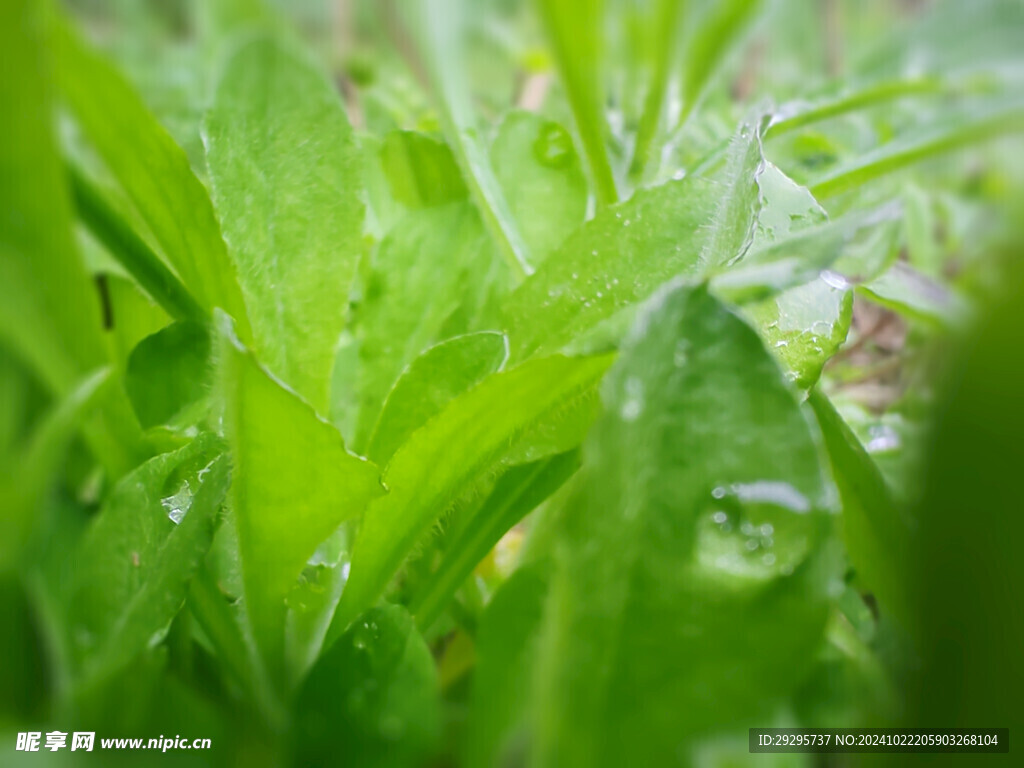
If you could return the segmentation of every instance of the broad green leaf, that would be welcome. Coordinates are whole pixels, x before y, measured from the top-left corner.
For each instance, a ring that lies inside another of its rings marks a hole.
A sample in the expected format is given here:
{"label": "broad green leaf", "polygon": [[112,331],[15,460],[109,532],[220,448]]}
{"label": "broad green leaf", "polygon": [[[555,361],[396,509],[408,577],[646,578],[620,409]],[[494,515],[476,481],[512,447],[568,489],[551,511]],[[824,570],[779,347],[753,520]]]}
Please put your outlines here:
{"label": "broad green leaf", "polygon": [[69,629],[79,663],[79,678],[84,685],[98,681],[125,665],[163,636],[172,619],[183,605],[189,581],[210,545],[229,481],[227,459],[221,456],[222,443],[205,433],[183,449],[153,458],[121,480],[83,538],[74,557],[72,581],[67,596]]}
{"label": "broad green leaf", "polygon": [[450,403],[444,410],[410,437],[390,460],[383,481],[390,492],[368,509],[354,547],[351,572],[328,638],[337,637],[355,617],[372,606],[418,541],[440,517],[445,509],[484,474],[492,470],[532,430],[572,404],[598,381],[611,362],[610,356],[574,359],[556,356],[531,361],[513,369],[495,374]]}
{"label": "broad green leaf", "polygon": [[680,129],[699,104],[717,72],[742,40],[763,6],[763,0],[723,0],[705,4],[707,9],[704,15],[694,27],[689,37],[685,56],[681,91],[682,109],[676,123],[676,131]]}
{"label": "broad green leaf", "polygon": [[265,364],[322,413],[327,413],[329,389],[336,347],[346,318],[349,292],[362,252],[363,206],[361,200],[361,169],[355,141],[335,88],[324,76],[270,38],[257,38],[242,45],[229,57],[205,123],[204,138],[216,206],[249,308],[255,346]]}
{"label": "broad green leaf", "polygon": [[387,396],[404,370],[425,350],[448,337],[476,329],[477,317],[488,302],[495,266],[502,266],[491,248],[487,234],[475,210],[467,204],[457,203],[409,212],[384,239],[370,261],[358,315],[359,354],[356,385],[359,411],[353,446],[363,451]]}
{"label": "broad green leaf", "polygon": [[579,465],[578,452],[572,451],[512,468],[500,478],[486,500],[445,548],[444,556],[440,565],[410,604],[410,609],[421,628],[428,629],[460,586],[503,535],[554,492],[575,472]]}
{"label": "broad green leaf", "polygon": [[786,369],[786,375],[799,389],[808,389],[816,383],[826,362],[836,353],[845,340],[852,320],[853,292],[843,279],[834,273],[826,271],[823,276],[807,284],[786,290],[776,296],[748,308],[748,316],[761,332],[766,343]]}
{"label": "broad green leaf", "polygon": [[125,373],[125,387],[141,425],[146,428],[168,423],[183,409],[204,397],[209,387],[210,342],[208,326],[193,322],[179,321],[142,340],[130,354]]}
{"label": "broad green leaf", "polygon": [[476,640],[478,661],[474,677],[470,711],[463,754],[466,768],[488,768],[492,766],[520,764],[524,763],[528,744],[528,717],[536,652],[547,588],[547,575],[541,567],[519,568],[497,591],[481,617]]}
{"label": "broad green leaf", "polygon": [[60,20],[52,25],[55,73],[60,93],[81,129],[148,226],[166,258],[184,284],[207,313],[219,306],[236,319],[243,338],[248,338],[248,317],[234,268],[229,259],[207,191],[194,174],[183,151],[153,117],[128,83],[102,56],[85,45],[67,22]]}
{"label": "broad green leaf", "polygon": [[557,123],[526,111],[515,111],[506,115],[490,148],[491,160],[496,177],[536,264],[540,264],[568,235],[582,224],[586,215],[588,193],[586,180],[571,136]]}
{"label": "broad green leaf", "polygon": [[558,524],[554,575],[547,601],[535,678],[532,765],[659,765],[693,761],[698,738],[733,727],[743,732],[794,687],[825,627],[828,571],[817,549],[830,496],[819,462],[815,434],[777,366],[754,331],[709,294],[706,287],[678,286],[662,291],[641,320],[604,386],[605,412],[584,446],[584,463]]}
{"label": "broad green leaf", "polygon": [[368,442],[366,455],[383,467],[398,448],[417,429],[442,410],[451,400],[501,368],[508,356],[508,343],[505,335],[495,332],[481,332],[452,338],[426,350],[411,363],[390,392]]}
{"label": "broad green leaf", "polygon": [[1006,134],[1024,132],[1024,111],[1020,108],[1000,108],[983,107],[974,109],[969,119],[939,121],[939,126],[930,130],[899,138],[857,158],[848,164],[836,169],[813,183],[810,188],[815,197],[821,199],[859,188],[876,179],[932,157],[955,151]]}
{"label": "broad green leaf", "polygon": [[467,65],[464,49],[466,18],[464,0],[427,0],[405,5],[438,101],[444,125],[475,204],[485,225],[514,274],[524,276],[532,273],[530,254],[497,181],[478,127],[476,113],[472,105],[466,74]]}
{"label": "broad green leaf", "polygon": [[831,462],[833,475],[840,495],[845,546],[860,582],[874,593],[885,611],[891,615],[904,616],[908,607],[902,552],[908,541],[909,530],[902,512],[896,504],[882,474],[868,453],[825,395],[816,389],[810,395],[809,402],[817,418]]}
{"label": "broad green leaf", "polygon": [[601,210],[598,215],[570,236],[537,271],[513,292],[504,303],[504,326],[510,334],[513,360],[520,360],[534,353],[557,350],[575,337],[618,311],[649,296],[660,285],[678,274],[697,274],[705,233],[700,230],[709,220],[711,203],[708,185],[696,180],[685,179],[638,192],[630,201]]}
{"label": "broad green leaf", "polygon": [[224,427],[231,453],[234,471],[231,493],[232,511],[237,529],[247,613],[257,641],[274,676],[282,674],[285,607],[285,598],[313,552],[344,520],[360,515],[370,500],[381,493],[377,466],[348,452],[337,429],[321,419],[302,399],[275,380],[234,337],[226,316],[219,317],[217,390],[224,406]]}
{"label": "broad green leaf", "polygon": [[607,146],[609,131],[605,107],[606,95],[602,90],[605,35],[605,0],[536,0],[536,4],[547,33],[571,107],[598,201],[605,206],[618,202],[615,177],[610,163]]}
{"label": "broad green leaf", "polygon": [[[74,241],[70,200],[54,135],[52,65],[44,38],[50,14],[45,5],[19,1],[4,4],[0,21],[0,43],[10,75],[0,78],[0,102],[15,106],[0,124],[0,263],[0,341],[23,361],[57,398],[68,395],[84,376],[107,364],[108,356],[101,328],[102,314],[97,295]],[[85,435],[95,455],[116,478],[131,468],[144,453],[127,401],[117,388],[106,388],[99,413],[84,425]]]}
{"label": "broad green leaf", "polygon": [[103,197],[103,193],[85,177],[81,171],[69,164],[68,173],[77,213],[93,235],[104,245],[110,255],[125,269],[144,291],[172,317],[178,320],[204,321],[207,317],[204,311],[172,272]]}
{"label": "broad green leaf", "polygon": [[441,736],[440,695],[434,660],[408,613],[400,606],[392,605],[373,609],[362,616],[316,664],[299,693],[296,701],[291,746],[296,765],[323,765],[335,763],[340,755],[356,766],[402,768],[424,764],[437,747]]}
{"label": "broad green leaf", "polygon": [[405,205],[414,208],[439,205],[465,199],[468,193],[452,151],[444,142],[427,135],[409,131],[393,131],[384,138],[380,151],[380,159],[392,196]]}

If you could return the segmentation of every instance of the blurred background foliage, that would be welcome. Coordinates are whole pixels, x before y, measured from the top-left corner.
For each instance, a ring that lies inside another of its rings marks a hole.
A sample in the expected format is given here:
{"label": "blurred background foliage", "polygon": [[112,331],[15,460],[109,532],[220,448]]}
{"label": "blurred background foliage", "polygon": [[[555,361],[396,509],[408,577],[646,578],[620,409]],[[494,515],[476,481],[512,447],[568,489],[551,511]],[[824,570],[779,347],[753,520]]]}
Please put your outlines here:
{"label": "blurred background foliage", "polygon": [[[328,416],[359,451],[389,450],[374,433],[377,405],[412,357],[379,355],[388,334],[406,333],[415,352],[467,330],[491,327],[497,293],[514,281],[513,268],[491,256],[475,217],[445,205],[471,197],[450,123],[485,146],[497,181],[537,265],[604,203],[683,177],[710,174],[726,165],[736,125],[752,114],[770,116],[763,140],[765,159],[778,170],[778,219],[761,218],[754,243],[766,243],[805,224],[872,211],[880,225],[860,228],[822,281],[744,305],[821,424],[841,500],[844,549],[830,549],[824,639],[808,648],[783,701],[751,701],[758,725],[1022,726],[1021,504],[1015,474],[1024,464],[1024,292],[1019,265],[1024,175],[1024,6],[1015,0],[616,0],[533,4],[519,0],[430,3],[426,13],[454,30],[465,45],[463,60],[438,64],[422,56],[420,11],[400,0],[280,0],[264,5],[243,0],[70,0],[62,5],[82,33],[117,64],[205,182],[209,172],[200,128],[213,97],[225,45],[238,29],[271,27],[308,49],[340,93],[365,161],[365,258],[351,299],[355,320],[342,337]],[[0,748],[13,765],[13,732],[59,727],[67,681],[55,677],[52,588],[69,566],[64,560],[107,494],[118,465],[135,466],[136,448],[98,422],[78,436],[78,415],[104,399],[121,371],[142,427],[150,430],[178,412],[141,411],[137,403],[192,403],[206,386],[205,348],[189,361],[182,391],[152,392],[152,378],[131,379],[146,354],[158,365],[164,345],[193,344],[152,335],[170,322],[89,230],[79,225],[74,235],[99,294],[68,299],[110,308],[125,321],[75,348],[82,374],[108,358],[114,369],[84,382],[29,359],[9,336],[0,337],[0,494],[6,514],[0,536]],[[538,613],[547,533],[543,519],[514,528],[476,570],[479,591],[461,589],[454,605],[425,629],[445,703],[438,723],[428,722],[382,766],[429,756],[430,764],[450,765],[467,753],[484,765],[498,747],[485,743],[509,712],[481,722],[473,686],[487,685],[512,702],[533,661],[514,658]],[[273,764],[277,759],[259,716],[218,673],[207,642],[196,647],[186,611],[161,642],[102,690],[86,692],[85,722],[112,735],[186,734],[214,739],[211,756],[161,755],[152,764]],[[853,765],[852,757],[747,756],[745,731],[707,737],[681,761],[699,765]],[[149,242],[154,240],[74,120],[60,117],[59,145]],[[415,249],[449,249],[457,306],[418,306]],[[435,90],[447,65],[467,81],[473,126]],[[409,316],[379,322],[374,296],[381,290],[409,291]],[[383,752],[358,724],[342,738],[367,765]],[[391,597],[409,604],[418,569],[430,570],[429,551],[414,561]],[[583,351],[603,350],[629,317],[578,343]],[[385,651],[403,662],[394,677],[419,675],[414,648]],[[585,122],[587,80],[598,84],[600,123]],[[380,624],[413,633],[406,616],[379,608]],[[569,10],[576,47],[557,36],[559,8]],[[159,426],[146,438],[167,451],[181,436]],[[343,649],[329,658],[325,674],[352,674]],[[74,763],[78,755],[24,755],[24,763]],[[24,98],[5,64],[4,98]],[[782,174],[813,192],[821,206],[793,191]],[[575,465],[551,468],[554,492]],[[409,275],[409,287],[385,285],[387,273]],[[613,536],[576,521],[579,536]],[[419,722],[429,702],[397,715]],[[308,691],[303,701],[312,708],[330,689]],[[468,280],[486,262],[492,280]],[[501,764],[517,766],[514,739]],[[11,315],[22,305],[0,287]],[[303,765],[324,759],[297,747]],[[61,334],[61,308],[50,306],[54,327]],[[605,146],[607,158],[588,150],[588,141]],[[330,737],[313,725],[308,742]],[[4,249],[25,246],[5,234]],[[31,172],[9,162],[3,173]],[[461,234],[437,245],[438,232]],[[552,213],[532,216],[540,200]],[[567,504],[559,491],[548,506]]]}

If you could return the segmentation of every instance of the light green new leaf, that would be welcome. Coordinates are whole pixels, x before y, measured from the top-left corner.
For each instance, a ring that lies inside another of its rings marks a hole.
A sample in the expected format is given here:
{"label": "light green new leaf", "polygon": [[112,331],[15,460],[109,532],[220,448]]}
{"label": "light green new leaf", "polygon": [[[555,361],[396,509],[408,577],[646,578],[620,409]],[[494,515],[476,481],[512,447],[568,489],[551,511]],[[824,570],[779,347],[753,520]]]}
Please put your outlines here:
{"label": "light green new leaf", "polygon": [[807,284],[786,290],[775,296],[748,308],[748,316],[759,329],[768,346],[784,366],[787,377],[802,389],[808,389],[816,383],[826,362],[834,355],[845,340],[852,320],[853,293],[840,276],[826,271],[824,275]]}
{"label": "light green new leaf", "polygon": [[280,674],[283,661],[285,598],[314,550],[345,520],[361,514],[371,499],[382,493],[377,466],[348,452],[337,429],[321,419],[302,399],[271,377],[235,339],[225,317],[219,317],[217,389],[224,406],[224,427],[235,471],[230,494],[237,531],[247,612],[256,638],[274,675]]}
{"label": "light green new leaf", "polygon": [[335,351],[347,314],[349,291],[363,250],[362,235],[361,168],[353,135],[335,88],[324,76],[270,38],[259,38],[246,42],[229,57],[205,123],[204,138],[216,206],[249,308],[255,348],[270,369],[309,401],[318,412],[326,414]]}
{"label": "light green new leaf", "polygon": [[559,124],[530,112],[515,111],[506,115],[490,148],[491,160],[496,177],[533,257],[534,265],[540,264],[568,235],[582,224],[586,215],[588,193],[587,184],[572,138]]}
{"label": "light green new leaf", "polygon": [[178,451],[153,458],[122,479],[83,538],[71,564],[72,582],[67,595],[68,627],[78,663],[81,684],[95,683],[131,661],[160,638],[184,602],[189,582],[210,545],[229,480],[229,464],[221,454],[223,444],[208,432]]}
{"label": "light green new leaf", "polygon": [[479,328],[478,317],[488,303],[493,284],[501,282],[495,271],[502,268],[477,212],[467,202],[410,211],[383,240],[370,262],[358,315],[359,356],[356,380],[358,415],[353,447],[363,452],[383,404],[402,372],[425,350],[448,337]]}
{"label": "light green new leaf", "polygon": [[615,179],[608,154],[607,144],[609,133],[605,107],[606,95],[602,90],[605,34],[605,0],[535,0],[540,16],[545,26],[571,107],[598,200],[601,204],[609,205],[618,201]]}
{"label": "light green new leaf", "polygon": [[167,259],[192,295],[207,312],[218,306],[235,318],[243,338],[248,338],[248,321],[245,304],[207,192],[194,174],[185,153],[155,119],[126,80],[101,56],[84,44],[66,21],[53,23],[52,49],[55,56],[55,72],[60,92],[78,124],[148,226]]}
{"label": "light green new leaf", "polygon": [[554,570],[534,679],[532,765],[663,765],[693,761],[696,740],[726,728],[745,729],[795,686],[824,630],[827,574],[816,551],[829,499],[812,427],[757,334],[701,287],[664,290],[643,317],[604,386],[605,412],[584,446],[584,466],[558,523]]}
{"label": "light green new leaf", "polygon": [[579,467],[578,451],[571,451],[512,468],[499,479],[490,494],[450,543],[446,544],[442,562],[410,604],[410,610],[415,615],[418,626],[426,630],[440,614],[446,603],[471,574],[474,568],[492,549],[503,535],[559,488]]}
{"label": "light green new leaf", "polygon": [[391,459],[383,480],[390,492],[367,511],[354,548],[351,573],[328,637],[337,637],[355,617],[373,605],[415,545],[457,497],[501,461],[532,429],[552,418],[590,390],[611,363],[611,356],[572,359],[558,356],[529,361],[519,367],[493,375],[450,403],[444,410],[409,438]]}
{"label": "light green new leaf", "polygon": [[501,368],[508,356],[508,341],[503,334],[486,331],[452,338],[432,347],[416,358],[398,380],[387,399],[369,440],[366,453],[369,458],[382,466],[386,465],[395,451],[412,433],[440,411],[451,400]]}
{"label": "light green new leaf", "polygon": [[699,180],[685,179],[638,192],[630,201],[605,208],[568,238],[535,273],[514,291],[504,303],[504,326],[510,334],[513,361],[538,352],[557,350],[578,335],[622,309],[649,296],[661,284],[679,274],[696,274],[700,268],[700,256],[706,234],[701,229],[711,218],[712,195],[710,185]]}
{"label": "light green new leaf", "polygon": [[326,765],[335,763],[341,753],[347,762],[369,768],[402,768],[425,764],[441,737],[441,707],[438,677],[434,660],[408,613],[400,606],[393,605],[373,609],[363,615],[315,665],[297,697],[291,746],[296,765]]}

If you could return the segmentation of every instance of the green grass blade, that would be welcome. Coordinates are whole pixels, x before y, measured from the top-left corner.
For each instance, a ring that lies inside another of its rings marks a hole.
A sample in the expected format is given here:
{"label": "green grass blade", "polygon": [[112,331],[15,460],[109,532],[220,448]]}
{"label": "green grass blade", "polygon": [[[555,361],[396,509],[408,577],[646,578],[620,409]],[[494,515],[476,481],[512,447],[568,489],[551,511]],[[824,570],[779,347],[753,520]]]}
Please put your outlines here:
{"label": "green grass blade", "polygon": [[767,129],[766,138],[774,138],[825,120],[860,110],[882,105],[892,101],[914,96],[927,96],[941,94],[949,91],[948,87],[940,81],[932,78],[920,78],[911,80],[897,80],[871,84],[864,88],[845,93],[831,99],[789,110],[784,105],[773,118]]}
{"label": "green grass blade", "polygon": [[858,158],[853,163],[835,170],[812,184],[810,188],[815,197],[821,199],[859,188],[876,179],[927,159],[949,153],[1003,135],[1024,131],[1024,111],[1016,109],[993,114],[982,114],[969,121],[943,128],[925,135],[896,140]]}
{"label": "green grass blade", "polygon": [[337,637],[358,615],[374,604],[410,552],[460,494],[503,460],[524,434],[551,419],[594,386],[611,363],[611,356],[575,359],[562,357],[541,358],[492,376],[448,405],[442,412],[419,430],[394,454],[383,479],[390,492],[367,511],[354,548],[351,573],[329,633],[328,642]]}
{"label": "green grass blade", "polygon": [[648,85],[629,169],[630,180],[635,184],[641,183],[652,162],[652,149],[664,118],[664,107],[671,80],[671,74],[676,64],[677,51],[681,44],[682,20],[685,16],[689,0],[659,0],[652,18],[651,38],[655,44],[652,76]]}
{"label": "green grass blade", "polygon": [[443,560],[409,605],[420,629],[427,630],[439,616],[456,591],[472,573],[473,569],[492,549],[503,535],[559,488],[579,467],[579,456],[576,450],[535,462],[514,467],[500,478],[489,496],[451,543],[446,546]]}
{"label": "green grass blade", "polygon": [[218,306],[235,318],[243,338],[249,337],[248,316],[233,266],[230,262],[207,191],[192,171],[187,156],[152,115],[126,80],[101,56],[86,45],[64,19],[52,24],[55,73],[60,93],[83,132],[150,229],[160,249],[193,296],[208,313]]}
{"label": "green grass blade", "polygon": [[492,169],[487,150],[482,141],[466,77],[466,61],[463,53],[465,14],[463,7],[464,0],[426,0],[410,4],[411,30],[418,41],[421,53],[429,71],[432,85],[440,104],[444,125],[474,200],[486,225],[514,273],[522,277],[532,273],[533,268],[528,248],[518,228]]}
{"label": "green grass blade", "polygon": [[[25,362],[39,380],[59,399],[69,395],[85,375],[108,364],[109,358],[102,328],[103,315],[95,286],[73,238],[71,202],[55,136],[51,51],[44,38],[50,11],[45,4],[17,1],[3,4],[0,19],[0,47],[4,52],[6,73],[0,80],[0,103],[12,106],[0,124],[0,209],[4,223],[0,227],[0,338],[6,347]],[[102,393],[99,411],[82,426],[91,449],[113,478],[121,476],[146,454],[124,394],[113,386]]]}
{"label": "green grass blade", "polygon": [[819,423],[842,504],[842,520],[845,545],[860,582],[874,594],[885,611],[895,617],[907,616],[908,597],[904,576],[903,553],[909,542],[910,531],[878,467],[828,398],[821,391],[813,390],[809,398],[809,403]]}
{"label": "green grass blade", "polygon": [[604,64],[605,14],[605,0],[536,0],[574,117],[575,123],[588,165],[598,202],[605,206],[619,201],[616,183],[608,153],[607,143],[609,131],[605,113],[605,94],[602,88],[602,72]]}
{"label": "green grass blade", "polygon": [[503,334],[486,331],[455,337],[430,348],[414,360],[398,380],[390,392],[368,442],[366,456],[384,467],[398,447],[417,429],[442,410],[447,403],[502,367],[508,357],[508,340]]}
{"label": "green grass blade", "polygon": [[68,176],[75,205],[79,216],[90,231],[139,284],[146,293],[172,317],[181,320],[205,321],[210,318],[171,271],[104,198],[103,193],[85,177],[81,171],[72,165],[68,165]]}
{"label": "green grass blade", "polygon": [[723,0],[711,3],[701,23],[694,27],[685,56],[681,93],[682,109],[676,123],[675,132],[680,130],[698,105],[715,76],[753,23],[763,5],[763,0]]}
{"label": "green grass blade", "polygon": [[362,174],[357,145],[335,87],[315,69],[271,38],[259,37],[243,43],[228,59],[203,130],[214,200],[248,305],[256,351],[269,368],[310,402],[321,413],[327,413],[335,350],[347,316],[349,291],[363,250]]}

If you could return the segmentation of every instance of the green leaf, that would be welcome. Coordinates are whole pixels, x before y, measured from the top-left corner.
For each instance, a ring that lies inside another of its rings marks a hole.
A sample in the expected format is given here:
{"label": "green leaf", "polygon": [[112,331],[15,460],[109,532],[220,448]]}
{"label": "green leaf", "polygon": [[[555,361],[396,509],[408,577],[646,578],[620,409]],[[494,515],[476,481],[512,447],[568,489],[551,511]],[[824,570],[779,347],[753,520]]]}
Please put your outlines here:
{"label": "green leaf", "polygon": [[[17,563],[32,532],[41,522],[36,514],[48,483],[58,469],[72,438],[111,381],[111,368],[105,367],[87,376],[42,417],[33,427],[29,440],[23,445],[2,446],[5,467],[0,476],[0,495],[6,513],[0,523],[0,574]],[[19,407],[24,407],[24,402],[12,401]],[[5,396],[13,393],[5,388]]]}
{"label": "green leaf", "polygon": [[705,287],[678,286],[662,291],[645,314],[604,385],[605,412],[584,447],[584,465],[559,520],[553,577],[535,676],[533,765],[659,765],[692,761],[698,738],[732,727],[743,731],[795,686],[823,632],[826,615],[824,596],[829,574],[816,550],[830,496],[819,462],[814,432],[758,335],[710,295]]}
{"label": "green leaf", "polygon": [[1024,131],[1024,111],[1019,108],[985,108],[975,109],[968,120],[939,121],[939,127],[899,138],[858,157],[850,163],[834,170],[813,183],[810,188],[815,197],[820,199],[862,187],[876,179],[932,157],[955,151],[1003,135]]}
{"label": "green leaf", "polygon": [[75,552],[66,606],[70,634],[80,663],[79,682],[86,686],[110,675],[160,639],[185,599],[189,581],[210,545],[229,481],[227,460],[220,456],[222,443],[206,433],[181,450],[153,458],[120,480]]}
{"label": "green leaf", "polygon": [[826,271],[823,276],[807,284],[786,290],[776,296],[748,308],[748,316],[759,329],[768,346],[784,366],[787,377],[802,389],[808,389],[816,383],[826,362],[834,355],[845,341],[851,324],[853,305],[853,292],[842,278],[834,273]]}
{"label": "green leaf", "polygon": [[772,119],[767,130],[767,138],[774,138],[815,123],[857,111],[882,105],[894,100],[915,96],[929,96],[943,93],[947,88],[940,80],[933,78],[904,79],[872,83],[860,89],[846,91],[830,98],[821,100],[809,105],[802,103],[781,106]]}
{"label": "green leaf", "polygon": [[337,343],[346,319],[349,292],[362,252],[363,205],[360,199],[362,183],[357,147],[335,87],[321,74],[270,38],[257,38],[242,45],[229,57],[205,123],[204,138],[216,206],[250,311],[255,347],[267,365],[321,413],[327,413],[330,382]]}
{"label": "green leaf", "polygon": [[145,292],[175,319],[203,322],[208,316],[170,270],[104,198],[103,193],[87,179],[80,170],[69,164],[68,173],[77,212],[90,231],[125,269]]}
{"label": "green leaf", "polygon": [[689,39],[684,61],[683,80],[681,91],[682,109],[676,123],[676,131],[682,127],[699,103],[722,65],[734,51],[761,10],[762,0],[724,0],[708,4],[704,15],[694,27]]}
{"label": "green leaf", "polygon": [[391,459],[383,479],[390,492],[368,509],[354,547],[351,572],[328,637],[337,637],[355,617],[372,606],[415,545],[456,498],[499,463],[531,429],[545,422],[587,392],[611,364],[611,356],[607,356],[575,359],[556,356],[527,362],[519,367],[490,376],[479,385],[452,401],[444,410],[409,438]]}
{"label": "green leaf", "polygon": [[473,330],[482,306],[487,303],[495,263],[500,267],[477,212],[467,204],[455,204],[412,211],[393,228],[374,254],[366,274],[363,299],[359,309],[358,328],[360,343],[356,386],[359,410],[353,446],[362,451],[380,414],[380,409],[402,372],[426,349],[447,337]]}
{"label": "green leaf", "polygon": [[403,204],[414,208],[440,205],[465,199],[469,195],[452,151],[444,142],[423,134],[410,131],[392,131],[385,137],[380,150],[380,160],[392,195]]}
{"label": "green leaf", "polygon": [[201,399],[208,391],[210,343],[209,331],[206,325],[186,321],[175,323],[142,340],[129,355],[125,377],[125,387],[141,425],[146,428],[168,423],[184,408]]}
{"label": "green leaf", "polygon": [[530,112],[514,111],[506,115],[490,148],[491,160],[495,175],[536,264],[540,264],[566,237],[583,223],[586,214],[588,193],[586,180],[571,136],[559,124]]}
{"label": "green leaf", "polygon": [[447,403],[502,367],[508,355],[508,341],[503,334],[486,331],[452,338],[428,349],[415,359],[398,380],[388,396],[368,443],[366,454],[372,460],[384,466],[402,443],[417,429],[442,410]]}
{"label": "green leaf", "polygon": [[441,733],[440,700],[437,673],[432,655],[404,608],[392,605],[371,610],[362,616],[316,664],[299,693],[296,703],[291,745],[296,765],[324,765],[334,763],[342,753],[346,761],[359,766],[404,768],[424,764],[438,744]]}
{"label": "green leaf", "polygon": [[606,94],[602,90],[605,30],[605,0],[537,0],[538,11],[546,29],[575,120],[576,125],[599,203],[609,205],[618,201],[615,179],[608,156],[607,143],[610,132],[605,114]]}
{"label": "green leaf", "polygon": [[428,579],[410,605],[410,611],[415,615],[418,626],[428,629],[457,590],[471,574],[474,568],[493,548],[503,535],[559,488],[579,467],[579,452],[571,451],[512,468],[499,479],[491,493],[462,529],[445,548],[445,554],[439,567]]}
{"label": "green leaf", "polygon": [[[12,76],[0,78],[0,98],[4,104],[17,105],[0,124],[0,294],[0,339],[7,348],[24,361],[44,385],[59,398],[70,394],[84,376],[109,363],[101,326],[102,314],[97,294],[74,242],[70,200],[54,135],[52,93],[52,64],[45,41],[48,12],[42,5],[18,1],[4,4],[0,24],[0,44]],[[105,389],[100,412],[83,426],[91,450],[115,478],[126,472],[145,454],[124,394],[116,388]]]}
{"label": "green leaf", "polygon": [[548,589],[548,574],[538,567],[518,569],[497,591],[482,615],[476,639],[478,662],[474,676],[468,727],[464,750],[464,764],[469,768],[523,764],[526,758],[529,709],[536,651],[542,624],[543,608]]}
{"label": "green leaf", "polygon": [[727,153],[728,160],[725,174],[726,186],[718,190],[719,202],[702,252],[701,261],[710,270],[715,271],[733,264],[743,258],[753,241],[762,206],[768,202],[768,192],[762,188],[761,179],[769,167],[764,158],[762,143],[765,121],[759,115],[741,124]]}
{"label": "green leaf", "polygon": [[485,225],[505,258],[513,274],[523,276],[531,274],[533,269],[528,248],[520,233],[492,169],[486,149],[481,139],[475,110],[472,104],[466,74],[467,64],[464,49],[466,16],[464,6],[465,0],[427,0],[406,5],[412,29],[419,43],[420,52],[429,72],[432,86],[440,103],[443,122],[475,204]]}
{"label": "green leaf", "polygon": [[217,390],[224,403],[224,427],[235,469],[230,498],[237,528],[247,613],[255,636],[274,677],[282,675],[284,632],[285,598],[315,549],[345,520],[360,515],[371,499],[381,493],[377,466],[348,452],[337,429],[321,419],[303,400],[273,379],[235,339],[225,316],[219,317]]}
{"label": "green leaf", "polygon": [[631,179],[635,182],[640,182],[651,164],[652,146],[660,128],[663,118],[664,105],[681,46],[682,20],[686,15],[685,11],[689,5],[688,0],[657,0],[650,20],[649,39],[654,50],[650,54],[653,61],[651,78],[648,84],[629,171]]}
{"label": "green leaf", "polygon": [[55,73],[60,92],[80,127],[146,223],[168,262],[194,297],[207,312],[219,306],[235,318],[244,339],[248,337],[248,321],[245,304],[206,190],[194,174],[184,153],[151,114],[125,79],[100,55],[86,46],[66,21],[58,20],[53,26],[52,50],[55,56]]}
{"label": "green leaf", "polygon": [[880,276],[869,282],[858,286],[858,290],[875,302],[909,317],[942,326],[953,326],[964,323],[970,315],[970,309],[963,298],[944,285],[902,262],[896,262]]}
{"label": "green leaf", "polygon": [[504,326],[510,334],[513,360],[520,360],[534,353],[557,350],[578,335],[618,311],[649,296],[660,285],[678,274],[697,274],[705,235],[700,229],[710,218],[709,186],[697,180],[685,179],[638,192],[630,201],[604,209],[568,238],[533,275],[517,288],[504,302]]}
{"label": "green leaf", "polygon": [[908,607],[905,580],[905,567],[902,552],[908,541],[909,529],[878,467],[826,396],[816,389],[810,394],[809,401],[821,428],[841,502],[844,541],[851,561],[861,582],[874,593],[888,615],[905,616]]}

